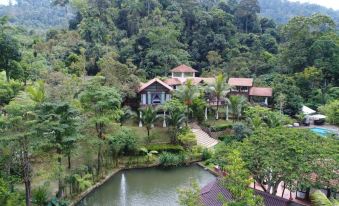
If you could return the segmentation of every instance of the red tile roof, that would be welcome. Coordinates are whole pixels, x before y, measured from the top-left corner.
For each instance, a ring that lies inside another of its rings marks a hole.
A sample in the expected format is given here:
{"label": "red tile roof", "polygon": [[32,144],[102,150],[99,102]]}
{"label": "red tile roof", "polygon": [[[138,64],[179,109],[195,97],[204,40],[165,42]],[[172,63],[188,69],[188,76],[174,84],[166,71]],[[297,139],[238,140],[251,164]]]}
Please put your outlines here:
{"label": "red tile roof", "polygon": [[195,83],[195,85],[198,84],[202,83],[209,84],[214,84],[215,82],[215,78],[208,78],[196,77],[192,77],[194,78],[189,78],[187,79],[192,79],[194,85]]}
{"label": "red tile roof", "polygon": [[184,65],[181,65],[171,70],[171,72],[175,72],[186,73],[197,73],[198,71],[188,66],[183,64]]}
{"label": "red tile roof", "polygon": [[[233,200],[232,195],[227,189],[222,186],[220,181],[216,180],[203,187],[200,194],[200,201],[206,206],[221,206],[223,205],[219,197],[220,193],[226,200]],[[286,206],[288,205],[290,201],[286,199],[279,197],[271,195],[267,193],[261,191],[255,190],[255,194],[260,196],[263,198],[265,206]]]}
{"label": "red tile roof", "polygon": [[170,78],[163,81],[170,86],[176,85],[180,85],[185,84],[185,82],[189,79],[191,79],[193,84],[196,85],[202,83],[208,84],[212,84],[215,83],[215,78],[209,78],[195,77],[191,77],[186,79],[174,78]]}
{"label": "red tile roof", "polygon": [[257,96],[268,97],[272,97],[272,88],[255,87],[252,87],[251,89],[250,87],[249,95],[252,96]]}
{"label": "red tile roof", "polygon": [[168,85],[164,82],[157,78],[155,78],[151,80],[146,83],[141,84],[141,85],[138,91],[139,92],[143,91],[145,89],[151,85],[156,82],[162,85],[171,91],[174,89]]}
{"label": "red tile roof", "polygon": [[230,78],[228,82],[229,85],[234,86],[245,86],[249,87],[253,86],[253,79],[251,78]]}
{"label": "red tile roof", "polygon": [[171,86],[174,85],[180,85],[183,83],[177,78],[168,78],[170,79],[166,79],[164,82],[169,85]]}

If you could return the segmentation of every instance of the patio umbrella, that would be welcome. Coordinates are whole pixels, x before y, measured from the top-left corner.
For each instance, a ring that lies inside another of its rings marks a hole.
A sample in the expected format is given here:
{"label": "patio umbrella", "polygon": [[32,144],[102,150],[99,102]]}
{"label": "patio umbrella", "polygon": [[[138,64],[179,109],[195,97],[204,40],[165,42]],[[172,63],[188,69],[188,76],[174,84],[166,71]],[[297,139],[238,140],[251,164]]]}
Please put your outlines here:
{"label": "patio umbrella", "polygon": [[309,115],[317,113],[316,112],[316,111],[304,105],[302,108],[302,112],[306,115]]}
{"label": "patio umbrella", "polygon": [[326,118],[326,116],[319,114],[315,115],[310,116],[314,119],[313,120],[327,119]]}

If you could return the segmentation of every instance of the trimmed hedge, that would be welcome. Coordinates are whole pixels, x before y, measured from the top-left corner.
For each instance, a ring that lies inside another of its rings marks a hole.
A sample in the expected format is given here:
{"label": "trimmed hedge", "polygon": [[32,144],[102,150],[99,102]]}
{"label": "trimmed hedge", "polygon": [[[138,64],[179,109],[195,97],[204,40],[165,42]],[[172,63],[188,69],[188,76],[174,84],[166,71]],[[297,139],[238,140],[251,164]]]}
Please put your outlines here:
{"label": "trimmed hedge", "polygon": [[212,132],[216,132],[225,131],[227,129],[232,129],[232,125],[230,124],[224,124],[220,125],[212,126],[211,129]]}
{"label": "trimmed hedge", "polygon": [[146,146],[147,150],[150,151],[157,151],[158,153],[167,152],[175,153],[179,153],[185,150],[184,149],[183,147],[179,145],[165,144],[154,144],[152,145]]}

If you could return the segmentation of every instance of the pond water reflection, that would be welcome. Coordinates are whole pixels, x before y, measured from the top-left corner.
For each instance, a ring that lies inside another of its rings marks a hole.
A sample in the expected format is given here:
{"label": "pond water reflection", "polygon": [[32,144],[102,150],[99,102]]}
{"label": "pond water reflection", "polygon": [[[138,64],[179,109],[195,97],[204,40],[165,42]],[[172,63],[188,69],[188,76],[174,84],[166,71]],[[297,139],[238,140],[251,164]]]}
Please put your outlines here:
{"label": "pond water reflection", "polygon": [[77,205],[80,206],[173,206],[178,205],[177,200],[177,188],[189,185],[190,179],[195,178],[201,187],[207,184],[215,179],[215,177],[207,171],[196,165],[191,165],[193,166],[169,169],[153,168],[128,170],[120,172],[115,175],[108,181],[94,192],[90,194]]}

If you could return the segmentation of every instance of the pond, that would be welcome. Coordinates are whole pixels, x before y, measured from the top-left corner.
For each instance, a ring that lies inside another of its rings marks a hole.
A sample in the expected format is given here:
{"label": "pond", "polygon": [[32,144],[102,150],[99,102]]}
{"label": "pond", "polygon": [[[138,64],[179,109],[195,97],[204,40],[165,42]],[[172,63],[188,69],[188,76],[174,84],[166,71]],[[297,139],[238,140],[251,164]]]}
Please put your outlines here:
{"label": "pond", "polygon": [[169,169],[154,168],[126,170],[118,173],[96,190],[83,199],[77,206],[164,206],[162,205],[170,206],[174,206],[178,205],[177,187],[178,188],[189,185],[191,178],[194,178],[199,183],[200,187],[204,186],[215,179],[215,177],[207,171],[197,165],[192,165],[192,166]]}

